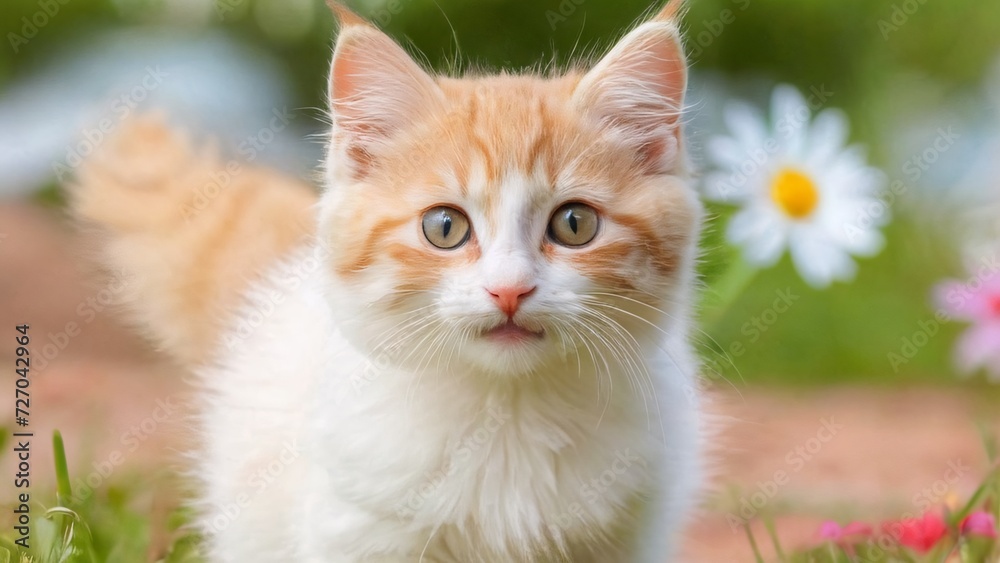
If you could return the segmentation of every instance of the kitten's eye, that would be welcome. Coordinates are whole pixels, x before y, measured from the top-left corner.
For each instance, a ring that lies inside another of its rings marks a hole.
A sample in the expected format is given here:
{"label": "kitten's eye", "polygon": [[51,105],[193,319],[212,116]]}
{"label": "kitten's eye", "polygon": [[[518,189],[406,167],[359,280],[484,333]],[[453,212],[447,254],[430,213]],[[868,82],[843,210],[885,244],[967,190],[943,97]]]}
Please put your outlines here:
{"label": "kitten's eye", "polygon": [[450,207],[438,206],[427,211],[424,215],[422,221],[422,228],[425,236],[430,243],[436,247],[449,250],[459,247],[469,239],[470,227],[468,219],[462,212]]}
{"label": "kitten's eye", "polygon": [[569,203],[561,207],[554,213],[549,225],[549,236],[557,242],[565,246],[576,247],[585,245],[593,240],[597,233],[599,224],[598,212],[590,206],[580,203]]}

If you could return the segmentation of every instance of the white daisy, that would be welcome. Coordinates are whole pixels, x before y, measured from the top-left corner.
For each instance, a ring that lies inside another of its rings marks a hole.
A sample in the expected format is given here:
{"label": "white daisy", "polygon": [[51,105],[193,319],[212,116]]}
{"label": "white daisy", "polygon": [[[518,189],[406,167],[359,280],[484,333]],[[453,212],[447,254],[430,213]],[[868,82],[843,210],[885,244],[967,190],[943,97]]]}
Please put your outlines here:
{"label": "white daisy", "polygon": [[778,261],[787,246],[801,278],[814,287],[827,287],[832,281],[852,279],[857,269],[850,255],[869,256],[879,253],[885,241],[878,229],[888,221],[888,209],[878,196],[886,181],[881,171],[868,166],[862,150],[855,146],[845,146],[848,135],[848,121],[843,113],[835,109],[826,109],[813,118],[809,103],[793,86],[781,85],[773,92],[770,122],[756,109],[744,103],[733,103],[727,107],[723,118],[732,135],[711,138],[707,146],[708,157],[719,169],[705,177],[706,194],[710,199],[741,206],[728,225],[727,234],[729,241],[742,247],[746,261],[758,266],[769,266]]}

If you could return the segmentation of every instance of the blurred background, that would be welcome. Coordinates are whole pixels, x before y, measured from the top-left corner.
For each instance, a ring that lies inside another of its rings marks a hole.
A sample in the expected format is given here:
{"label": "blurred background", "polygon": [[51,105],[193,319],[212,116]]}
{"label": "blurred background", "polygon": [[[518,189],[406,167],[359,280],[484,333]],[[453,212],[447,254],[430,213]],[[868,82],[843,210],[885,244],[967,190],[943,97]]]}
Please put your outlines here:
{"label": "blurred background", "polygon": [[[721,110],[735,98],[766,108],[774,85],[787,82],[806,92],[827,92],[827,106],[844,109],[851,122],[850,142],[864,144],[871,163],[904,188],[891,200],[886,249],[860,262],[857,279],[819,292],[801,281],[788,258],[755,278],[739,299],[698,336],[719,418],[719,479],[689,546],[694,561],[747,561],[746,540],[726,520],[757,493],[770,491],[774,472],[790,468],[787,453],[810,441],[830,416],[846,427],[752,513],[774,512],[781,533],[805,542],[818,519],[896,513],[915,503],[915,495],[943,479],[949,462],[960,459],[974,469],[947,483],[948,493],[967,494],[984,472],[977,424],[997,428],[997,391],[982,372],[959,376],[952,358],[961,323],[936,322],[932,288],[946,278],[964,280],[995,261],[1000,198],[1000,3],[981,0],[691,0],[684,22],[692,69],[688,134],[695,163],[704,163],[704,145],[712,136],[726,133]],[[87,478],[137,423],[144,439],[112,476],[99,478],[93,498],[119,500],[109,519],[135,518],[136,547],[154,558],[168,543],[169,515],[178,495],[165,459],[185,441],[181,421],[147,432],[140,427],[163,397],[184,397],[182,378],[103,309],[104,282],[94,279],[78,258],[84,252],[64,217],[61,184],[115,125],[137,112],[159,109],[198,138],[214,139],[224,152],[313,180],[322,149],[325,97],[334,23],[322,0],[4,0],[0,5],[0,293],[4,328],[29,321],[39,344],[56,346],[37,376],[39,427],[62,426],[71,452],[71,471]],[[557,67],[600,53],[652,8],[649,0],[355,0],[347,2],[441,72]],[[701,269],[709,294],[736,252],[723,241],[728,207],[711,206]],[[288,116],[288,126],[259,142],[274,113]],[[780,290],[797,296],[787,311],[769,313]],[[64,337],[67,322],[76,322],[84,330]],[[48,454],[39,452],[39,467],[48,467]]]}

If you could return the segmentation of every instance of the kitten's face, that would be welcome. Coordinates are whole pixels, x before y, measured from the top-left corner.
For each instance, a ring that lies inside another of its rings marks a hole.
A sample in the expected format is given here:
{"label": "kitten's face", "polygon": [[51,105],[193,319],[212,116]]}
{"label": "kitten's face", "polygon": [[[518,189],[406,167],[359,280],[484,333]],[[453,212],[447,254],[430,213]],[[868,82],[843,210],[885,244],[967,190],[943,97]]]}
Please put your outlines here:
{"label": "kitten's face", "polygon": [[684,88],[684,64],[672,23],[652,22],[638,28],[590,73],[550,79],[528,76],[504,76],[476,79],[433,79],[422,72],[391,40],[369,26],[347,23],[335,54],[332,89],[335,128],[329,161],[331,187],[324,198],[322,235],[332,250],[332,269],[347,291],[336,303],[356,341],[397,364],[413,368],[443,368],[459,363],[500,374],[520,375],[553,363],[591,359],[636,353],[636,348],[661,338],[677,299],[684,296],[701,209],[684,182],[678,115]]}

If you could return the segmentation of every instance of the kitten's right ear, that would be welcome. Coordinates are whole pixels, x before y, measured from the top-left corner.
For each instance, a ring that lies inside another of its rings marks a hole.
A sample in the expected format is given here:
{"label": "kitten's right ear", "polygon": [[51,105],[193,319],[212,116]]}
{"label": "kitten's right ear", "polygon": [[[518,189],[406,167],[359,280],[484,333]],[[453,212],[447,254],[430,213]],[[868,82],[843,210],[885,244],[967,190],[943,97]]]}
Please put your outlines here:
{"label": "kitten's right ear", "polygon": [[335,0],[330,0],[328,4],[338,18],[341,27],[333,58],[330,81],[330,104],[334,127],[334,144],[341,144],[342,152],[350,161],[353,176],[359,177],[365,174],[382,145],[417,115],[442,100],[443,95],[433,78],[420,67],[395,41]]}

